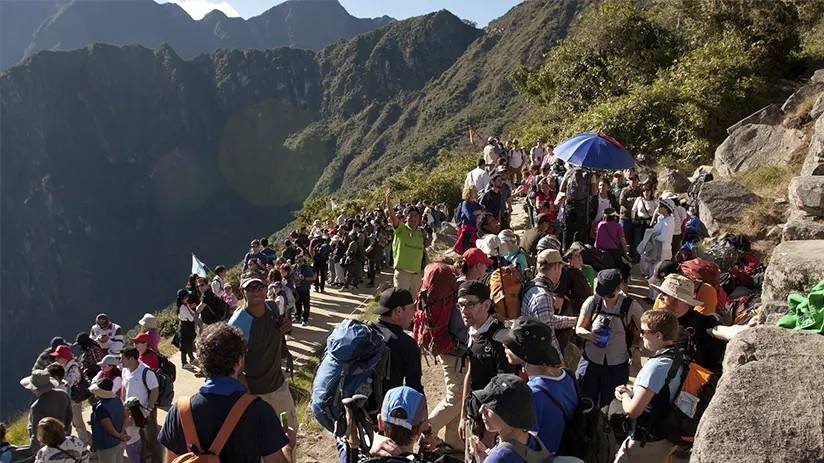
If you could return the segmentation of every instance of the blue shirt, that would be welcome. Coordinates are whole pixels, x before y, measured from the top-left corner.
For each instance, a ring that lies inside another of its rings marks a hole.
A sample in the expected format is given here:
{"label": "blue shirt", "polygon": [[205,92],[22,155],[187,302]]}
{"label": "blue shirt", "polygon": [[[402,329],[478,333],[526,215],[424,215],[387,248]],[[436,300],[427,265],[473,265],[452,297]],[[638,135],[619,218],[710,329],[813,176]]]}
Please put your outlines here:
{"label": "blue shirt", "polygon": [[461,208],[460,224],[473,227],[477,226],[477,218],[475,215],[475,211],[480,210],[483,208],[479,203],[475,202],[463,201]]}
{"label": "blue shirt", "polygon": [[[546,391],[563,406],[566,416],[572,417],[578,406],[578,399],[573,377],[564,371],[560,377],[538,376],[530,377],[528,383],[533,392],[533,409],[537,420],[532,430],[536,432],[541,441],[548,450],[553,453],[558,452],[566,425],[566,421],[564,415],[548,396]],[[546,392],[542,391],[542,387]]]}
{"label": "blue shirt", "polygon": [[296,280],[296,288],[298,292],[303,293],[309,293],[311,289],[311,282],[305,279],[302,280],[297,278],[298,275],[302,275],[306,278],[310,278],[315,276],[315,273],[311,266],[305,264],[299,267],[296,265],[294,269]]}
{"label": "blue shirt", "polygon": [[[658,394],[663,387],[669,370],[672,365],[672,358],[663,357],[650,357],[639,372],[636,378],[633,388],[633,395],[638,393],[640,386],[657,394]],[[669,403],[674,400],[678,392],[680,384],[681,371],[683,367],[682,366],[669,383]],[[634,433],[636,420],[632,420],[631,428]]]}
{"label": "blue shirt", "polygon": [[[524,459],[520,457],[517,453],[510,449],[501,445],[497,445],[487,457],[484,461],[484,463],[524,463]],[[539,445],[537,440],[534,436],[530,434],[527,443],[527,447],[533,450],[539,450]]]}
{"label": "blue shirt", "polygon": [[91,423],[92,427],[92,445],[95,450],[104,450],[118,446],[123,440],[108,433],[103,427],[102,420],[106,418],[110,419],[114,427],[118,432],[122,432],[125,412],[124,405],[118,397],[107,399],[101,399],[92,405]]}

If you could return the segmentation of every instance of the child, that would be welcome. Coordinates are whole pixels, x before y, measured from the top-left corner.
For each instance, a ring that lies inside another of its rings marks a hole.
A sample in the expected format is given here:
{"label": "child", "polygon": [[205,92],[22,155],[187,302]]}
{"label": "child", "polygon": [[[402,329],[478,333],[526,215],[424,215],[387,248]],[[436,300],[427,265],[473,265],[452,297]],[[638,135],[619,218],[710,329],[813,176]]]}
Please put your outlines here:
{"label": "child", "polygon": [[287,308],[288,302],[283,289],[283,285],[281,281],[277,281],[270,286],[273,290],[273,298],[277,306],[279,315],[284,316],[287,312]]}
{"label": "child", "polygon": [[238,298],[234,295],[232,286],[228,282],[224,286],[224,294],[223,299],[229,306],[232,312],[236,311],[238,304]]}

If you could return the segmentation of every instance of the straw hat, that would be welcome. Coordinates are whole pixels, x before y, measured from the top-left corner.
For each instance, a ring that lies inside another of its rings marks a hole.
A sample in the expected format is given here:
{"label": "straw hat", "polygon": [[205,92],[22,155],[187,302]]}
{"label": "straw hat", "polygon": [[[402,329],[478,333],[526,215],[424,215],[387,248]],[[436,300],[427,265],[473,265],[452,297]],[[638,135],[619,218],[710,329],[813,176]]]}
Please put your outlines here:
{"label": "straw hat", "polygon": [[153,328],[157,328],[157,322],[155,316],[149,313],[147,313],[140,319],[139,324],[149,329]]}
{"label": "straw hat", "polygon": [[671,274],[666,276],[662,284],[659,285],[649,284],[654,288],[663,293],[687,304],[691,306],[699,306],[704,303],[693,298],[694,286],[693,281],[682,275],[676,274]]}

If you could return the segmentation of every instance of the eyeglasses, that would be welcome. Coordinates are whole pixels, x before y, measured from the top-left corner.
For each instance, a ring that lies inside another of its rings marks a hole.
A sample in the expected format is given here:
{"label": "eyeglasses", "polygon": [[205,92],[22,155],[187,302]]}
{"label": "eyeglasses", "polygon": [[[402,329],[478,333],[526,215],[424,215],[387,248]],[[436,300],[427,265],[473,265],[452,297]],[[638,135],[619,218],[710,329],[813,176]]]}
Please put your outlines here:
{"label": "eyeglasses", "polygon": [[479,303],[479,301],[464,301],[462,302],[460,301],[456,303],[456,307],[460,310],[462,310],[466,308],[469,309],[473,308],[473,307]]}
{"label": "eyeglasses", "polygon": [[261,284],[253,284],[248,286],[244,289],[248,292],[255,292],[263,290],[265,286]]}

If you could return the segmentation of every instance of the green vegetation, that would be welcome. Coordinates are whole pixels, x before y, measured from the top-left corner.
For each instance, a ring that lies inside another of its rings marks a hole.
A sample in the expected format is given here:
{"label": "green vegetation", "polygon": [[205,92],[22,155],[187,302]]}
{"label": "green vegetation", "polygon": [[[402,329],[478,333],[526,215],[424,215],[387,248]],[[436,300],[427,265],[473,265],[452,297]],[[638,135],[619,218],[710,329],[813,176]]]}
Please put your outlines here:
{"label": "green vegetation", "polygon": [[26,411],[8,423],[6,438],[9,443],[17,446],[28,445],[29,439],[27,430],[28,422],[28,411]]}
{"label": "green vegetation", "polygon": [[760,196],[760,200],[745,211],[743,220],[726,230],[733,233],[759,237],[764,237],[770,228],[784,222],[784,214],[780,205],[776,204],[775,198],[784,196],[791,179],[798,175],[802,165],[801,161],[785,165],[763,166],[744,172],[732,178],[751,191]]}

